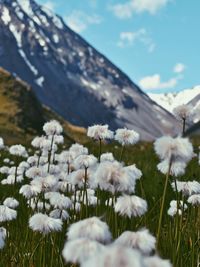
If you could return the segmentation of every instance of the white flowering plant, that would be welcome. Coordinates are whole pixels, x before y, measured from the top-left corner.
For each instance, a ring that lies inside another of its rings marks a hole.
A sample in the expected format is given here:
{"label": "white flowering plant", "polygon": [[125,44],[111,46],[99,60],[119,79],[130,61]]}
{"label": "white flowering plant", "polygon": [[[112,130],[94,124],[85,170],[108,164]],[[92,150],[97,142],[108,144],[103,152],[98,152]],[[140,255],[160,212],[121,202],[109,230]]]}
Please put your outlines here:
{"label": "white flowering plant", "polygon": [[19,266],[74,266],[89,267],[93,266],[102,267],[124,266],[129,267],[192,267],[196,266],[199,260],[200,208],[200,190],[198,157],[195,157],[192,143],[188,138],[164,136],[156,140],[153,147],[150,143],[139,142],[139,134],[133,129],[122,128],[115,131],[110,130],[108,125],[95,125],[88,128],[87,136],[99,142],[99,146],[92,142],[84,145],[75,143],[66,149],[61,124],[55,120],[45,123],[43,128],[44,134],[33,139],[30,146],[16,145],[6,148],[4,140],[0,140],[1,146],[0,189],[1,196],[0,203],[0,259],[2,266],[8,267],[10,262]]}

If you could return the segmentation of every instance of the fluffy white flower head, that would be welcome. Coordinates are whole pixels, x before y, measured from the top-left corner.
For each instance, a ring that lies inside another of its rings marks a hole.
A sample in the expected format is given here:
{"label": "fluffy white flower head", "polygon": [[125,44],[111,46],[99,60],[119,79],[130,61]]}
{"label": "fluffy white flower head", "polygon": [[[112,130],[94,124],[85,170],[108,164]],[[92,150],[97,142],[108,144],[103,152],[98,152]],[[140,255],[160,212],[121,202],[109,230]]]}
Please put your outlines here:
{"label": "fluffy white flower head", "polygon": [[4,205],[10,208],[15,209],[17,206],[18,208],[19,203],[16,199],[12,197],[9,197],[5,199],[3,203],[3,205]]}
{"label": "fluffy white flower head", "polygon": [[62,220],[60,219],[56,219],[52,218],[45,214],[39,213],[38,213],[34,215],[29,219],[29,226],[33,231],[37,231],[44,234],[47,234],[51,232],[57,231],[61,231],[62,227]]}
{"label": "fluffy white flower head", "polygon": [[181,105],[180,105],[173,109],[173,112],[175,116],[179,119],[186,120],[186,119],[190,119],[192,115],[192,108],[188,105],[183,104]]}
{"label": "fluffy white flower head", "polygon": [[46,122],[43,127],[43,129],[47,136],[48,135],[53,135],[62,133],[63,129],[61,125],[58,121],[54,120],[49,121],[51,122]]}
{"label": "fluffy white flower head", "polygon": [[81,265],[83,267],[112,267],[144,267],[143,260],[142,262],[141,254],[137,251],[136,250],[114,245],[107,247],[106,248],[102,253],[98,253],[93,257],[92,257]]}
{"label": "fluffy white flower head", "polygon": [[179,137],[173,138],[169,136],[163,136],[155,141],[154,146],[155,151],[160,158],[162,160],[166,160],[179,161],[187,163],[192,158],[194,154],[193,149],[193,147],[189,140],[187,138],[183,138]]}
{"label": "fluffy white flower head", "polygon": [[88,127],[87,136],[92,138],[96,140],[100,140],[111,139],[113,138],[113,132],[108,129],[108,125],[96,125]]}
{"label": "fluffy white flower head", "polygon": [[0,205],[0,222],[4,222],[9,221],[16,219],[17,215],[17,212],[14,210],[6,206],[2,205]]}
{"label": "fluffy white flower head", "polygon": [[88,153],[88,149],[82,145],[77,143],[75,144],[74,144],[70,147],[69,151],[74,154],[74,158],[78,157],[80,155],[87,155]]}
{"label": "fluffy white flower head", "polygon": [[26,155],[28,155],[25,147],[19,144],[20,145],[14,145],[9,148],[9,151],[11,155],[26,157],[28,156]]}
{"label": "fluffy white flower head", "polygon": [[76,169],[83,168],[87,168],[91,167],[97,163],[97,158],[95,156],[91,155],[81,155],[79,156],[75,159],[73,164]]}
{"label": "fluffy white flower head", "polygon": [[67,235],[68,236],[68,240],[73,240],[79,238],[85,238],[103,243],[107,243],[110,242],[111,238],[111,234],[109,230],[108,225],[104,222],[102,222],[99,218],[95,217],[91,217],[80,221],[73,224],[69,227]]}
{"label": "fluffy white flower head", "polygon": [[185,182],[181,181],[177,181],[175,186],[175,182],[172,183],[172,187],[174,190],[175,192],[176,188],[176,184],[177,186],[177,190],[178,192],[182,192],[185,196],[189,196],[193,194],[199,194],[200,192],[200,183],[196,181],[191,181]]}
{"label": "fluffy white flower head", "polygon": [[125,195],[118,198],[114,208],[115,208],[115,212],[119,213],[120,215],[129,217],[129,218],[133,217],[142,216],[147,210],[147,202],[143,199],[139,197],[135,196],[134,196]]}
{"label": "fluffy white flower head", "polygon": [[118,129],[116,132],[115,136],[115,140],[119,142],[119,143],[123,145],[136,144],[139,140],[139,135],[136,131],[132,130],[129,130],[126,128],[122,129]]}
{"label": "fluffy white flower head", "polygon": [[156,239],[155,237],[151,235],[147,229],[141,229],[140,231],[136,232],[126,231],[121,234],[115,241],[115,245],[116,244],[127,247],[132,248],[138,249],[143,254],[148,255],[155,249]]}
{"label": "fluffy white flower head", "polygon": [[2,137],[0,137],[0,149],[3,149],[4,147],[4,141]]}
{"label": "fluffy white flower head", "polygon": [[188,199],[188,203],[191,203],[189,204],[200,206],[200,194],[193,194],[195,195],[191,195]]}
{"label": "fluffy white flower head", "polygon": [[102,253],[105,248],[103,245],[93,240],[88,239],[84,238],[80,238],[66,242],[64,248],[62,252],[62,254],[66,262],[70,262],[75,264],[78,263],[80,264],[84,262],[93,256],[98,253]]}
{"label": "fluffy white flower head", "polygon": [[5,240],[7,233],[6,229],[4,227],[0,227],[0,249],[2,249],[5,245]]}

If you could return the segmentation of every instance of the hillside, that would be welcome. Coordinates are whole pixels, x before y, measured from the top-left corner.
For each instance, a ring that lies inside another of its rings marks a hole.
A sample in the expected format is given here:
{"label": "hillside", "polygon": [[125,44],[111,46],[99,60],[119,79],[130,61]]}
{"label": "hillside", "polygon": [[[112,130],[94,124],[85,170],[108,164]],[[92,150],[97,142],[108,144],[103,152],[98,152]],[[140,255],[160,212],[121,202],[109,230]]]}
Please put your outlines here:
{"label": "hillside", "polygon": [[5,139],[6,143],[14,143],[21,142],[25,143],[29,141],[33,136],[42,134],[42,127],[45,122],[52,119],[57,119],[62,123],[64,130],[67,143],[68,142],[72,142],[80,140],[84,142],[85,138],[85,131],[83,128],[74,126],[64,120],[48,108],[42,106],[31,89],[27,84],[22,81],[15,78],[8,72],[0,68],[0,135]]}
{"label": "hillside", "polygon": [[0,65],[31,85],[40,102],[49,107],[73,124],[86,127],[96,123],[109,124],[112,129],[123,127],[133,128],[140,133],[143,140],[151,140],[164,134],[176,134],[178,130],[176,126],[177,122],[173,116],[154,102],[124,73],[104,56],[77,34],[67,27],[62,18],[54,14],[49,10],[39,5],[34,0],[19,0],[15,1],[5,0],[1,0],[0,11]]}

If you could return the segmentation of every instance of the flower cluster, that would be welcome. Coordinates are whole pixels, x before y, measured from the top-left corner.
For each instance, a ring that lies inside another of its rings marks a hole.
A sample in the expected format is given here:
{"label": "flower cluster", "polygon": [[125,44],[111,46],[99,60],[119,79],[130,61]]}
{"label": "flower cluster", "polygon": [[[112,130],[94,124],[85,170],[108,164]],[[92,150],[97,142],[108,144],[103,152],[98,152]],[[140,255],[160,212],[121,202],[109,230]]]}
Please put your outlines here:
{"label": "flower cluster", "polygon": [[183,138],[179,137],[173,138],[169,136],[163,136],[155,141],[154,146],[155,151],[161,160],[161,161],[158,165],[158,170],[165,174],[169,171],[170,171],[171,175],[177,176],[180,175],[184,174],[187,164],[192,158],[194,156],[193,147],[189,140],[187,138]]}

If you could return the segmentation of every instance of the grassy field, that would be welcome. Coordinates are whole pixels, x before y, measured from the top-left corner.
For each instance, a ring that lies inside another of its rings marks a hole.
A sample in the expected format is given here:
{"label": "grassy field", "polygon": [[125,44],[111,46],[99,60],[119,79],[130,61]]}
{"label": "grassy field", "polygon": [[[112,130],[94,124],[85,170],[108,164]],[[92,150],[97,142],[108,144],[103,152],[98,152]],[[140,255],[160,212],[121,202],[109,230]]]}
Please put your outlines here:
{"label": "grassy field", "polygon": [[[57,233],[51,233],[45,236],[37,232],[32,231],[28,224],[29,219],[36,211],[29,207],[26,200],[19,192],[21,185],[31,182],[25,175],[22,183],[10,185],[0,185],[1,204],[6,197],[14,197],[21,203],[17,209],[17,219],[10,222],[0,223],[0,226],[4,226],[8,232],[5,247],[0,252],[0,267],[37,267],[52,266],[56,267],[63,266],[76,266],[71,264],[66,265],[62,257],[62,251],[66,238],[66,231],[71,224],[86,217],[97,216],[108,224],[112,233],[113,239],[117,238],[123,231],[127,230],[136,231],[144,227],[148,228],[155,237],[157,233],[161,202],[164,186],[165,176],[157,171],[156,165],[160,162],[155,154],[151,143],[140,143],[134,146],[130,146],[126,147],[122,159],[126,165],[136,164],[143,174],[141,179],[137,183],[135,194],[146,200],[148,204],[148,210],[142,217],[129,219],[116,214],[112,206],[106,206],[105,202],[111,195],[110,193],[96,189],[96,194],[101,201],[95,206],[89,205],[86,211],[86,205],[81,205],[81,212],[76,211],[76,217],[72,208],[68,210],[70,216],[69,219],[63,222],[62,231]],[[170,259],[174,267],[198,267],[200,242],[199,238],[200,226],[200,209],[189,206],[182,216],[170,217],[167,212],[171,200],[176,199],[176,195],[169,184],[168,186],[163,218],[159,245],[156,252],[163,258]],[[188,165],[186,173],[178,179],[187,181],[192,180],[200,181],[200,170],[197,158],[194,158]],[[121,150],[120,144],[103,144],[102,148],[102,152],[112,152],[115,158],[119,161]],[[86,144],[90,153],[98,156],[98,145],[91,141]],[[1,152],[1,166],[7,165],[2,161],[8,157],[16,161],[16,157],[11,156],[6,152]],[[199,138],[193,139],[194,147],[198,148],[199,143]],[[65,195],[72,197],[73,191],[67,191]],[[1,181],[7,176],[1,173]],[[170,183],[174,178],[170,177]],[[42,194],[38,197],[42,200]],[[46,210],[47,213],[51,212]]]}

